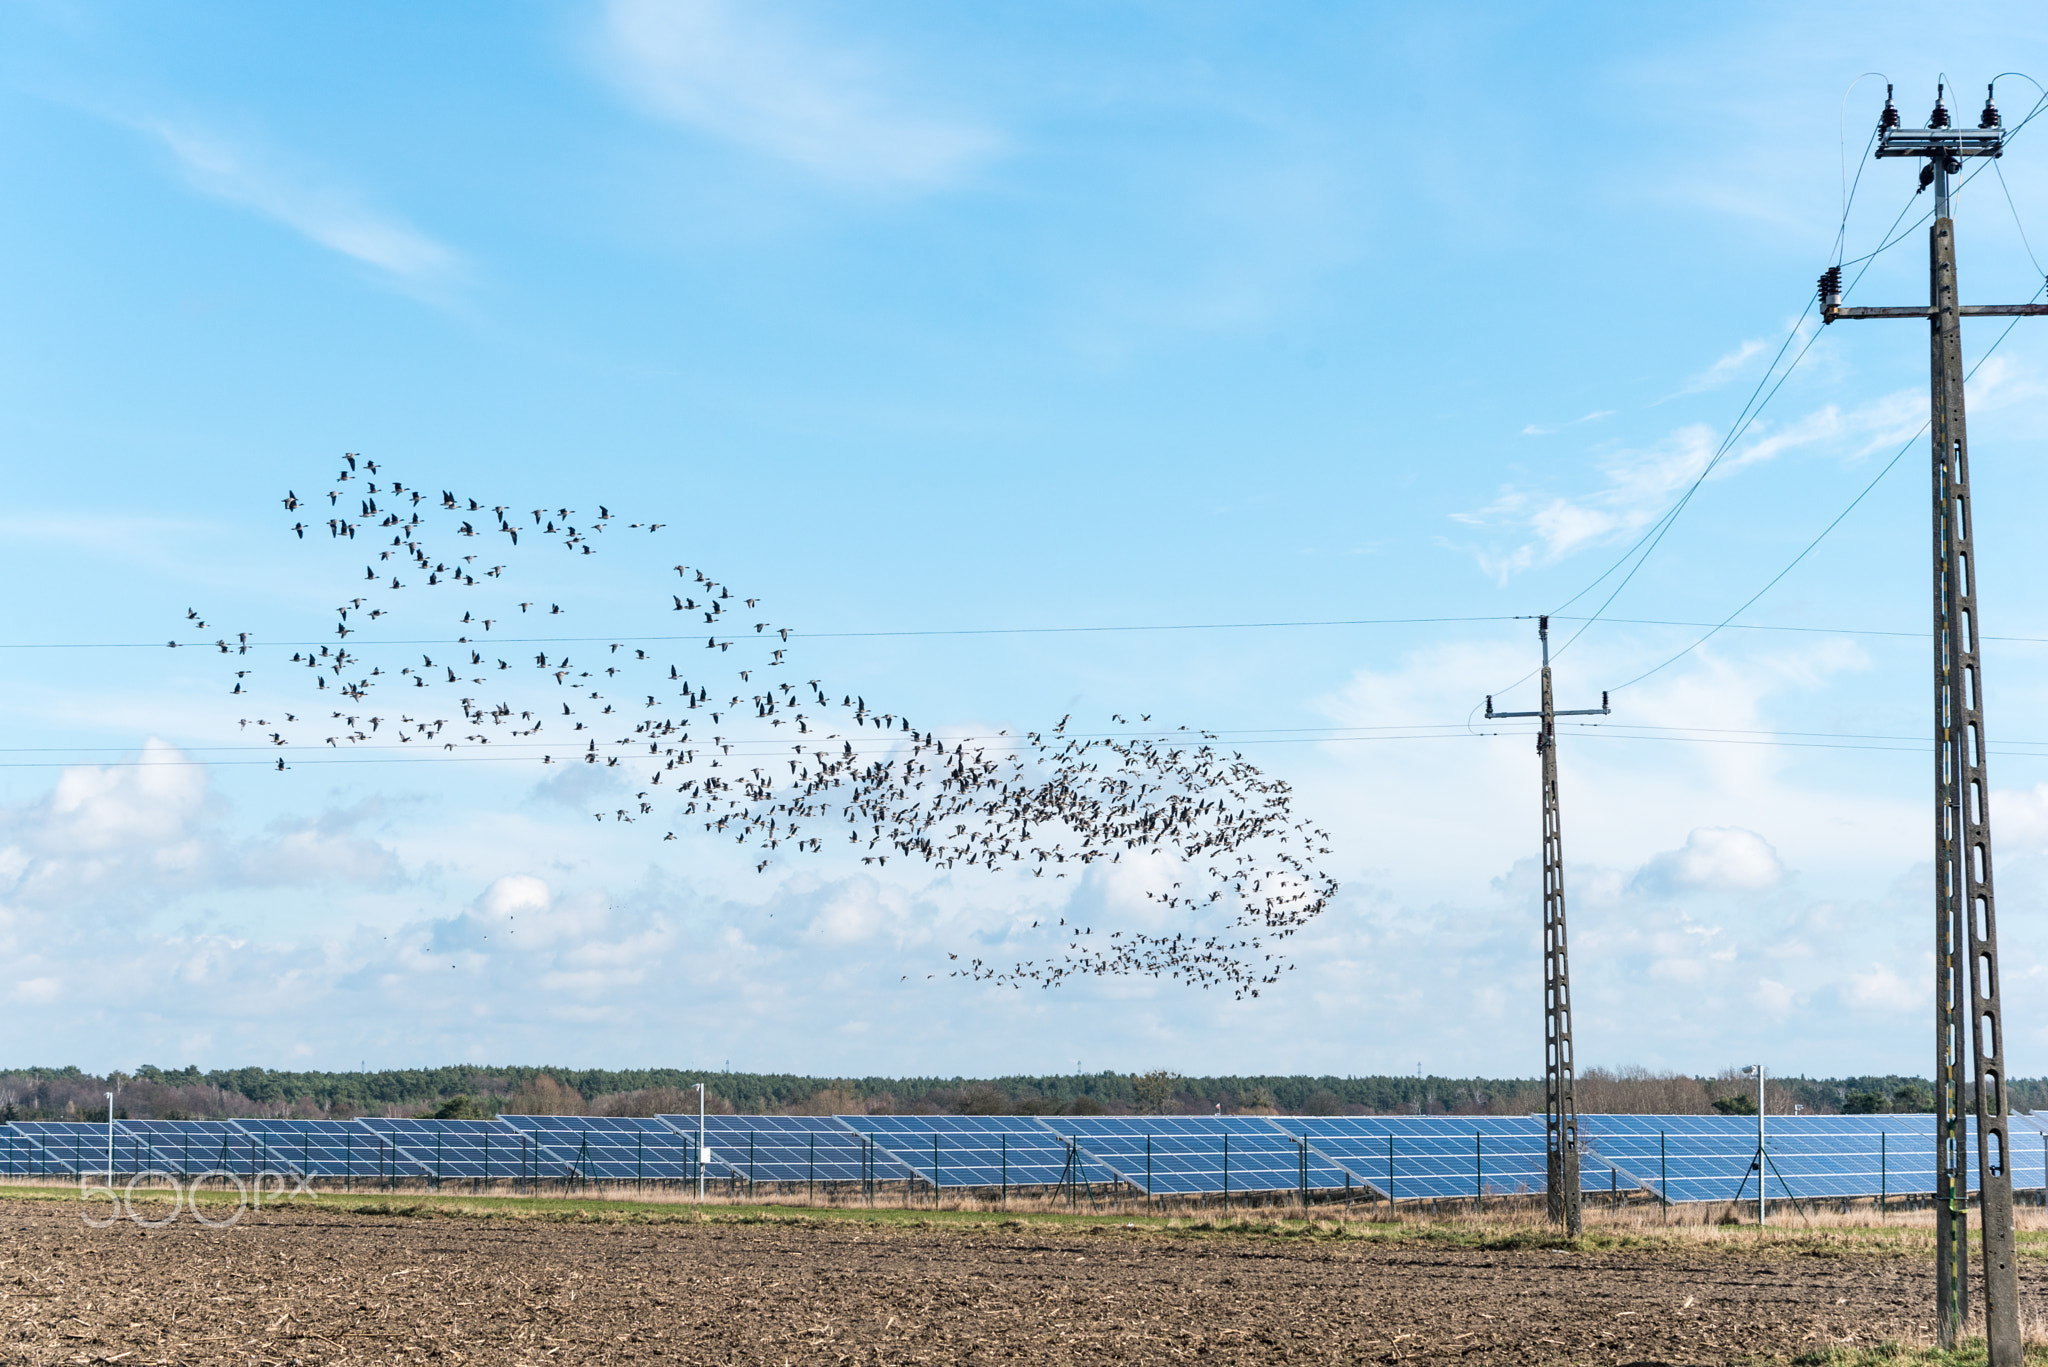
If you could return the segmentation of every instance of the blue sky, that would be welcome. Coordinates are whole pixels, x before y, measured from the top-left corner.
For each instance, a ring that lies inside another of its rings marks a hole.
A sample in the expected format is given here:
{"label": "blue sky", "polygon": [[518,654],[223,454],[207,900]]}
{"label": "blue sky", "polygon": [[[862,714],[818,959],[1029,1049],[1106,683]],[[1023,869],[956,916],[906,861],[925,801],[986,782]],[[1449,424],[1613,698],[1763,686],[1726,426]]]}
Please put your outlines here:
{"label": "blue sky", "polygon": [[[333,8],[23,4],[0,11],[0,432],[9,473],[0,695],[0,1011],[17,1061],[343,1067],[473,1060],[702,1065],[826,1074],[1134,1069],[1531,1074],[1540,1068],[1536,758],[1526,736],[1467,730],[1484,695],[1530,707],[1535,614],[1570,602],[1681,495],[1734,424],[1829,262],[1859,154],[1889,79],[1916,123],[1945,73],[1966,116],[1999,72],[2043,68],[2040,24],[1964,16],[1934,51],[1913,7],[1376,7],[619,3]],[[1297,969],[1254,1003],[1143,981],[1015,993],[946,979],[949,952],[1036,953],[1028,921],[1068,910],[1155,927],[1136,882],[1092,875],[1068,889],[819,858],[755,871],[736,853],[589,821],[604,793],[531,765],[268,766],[213,661],[160,649],[192,609],[274,641],[328,626],[341,570],[279,517],[284,490],[324,489],[346,450],[413,484],[665,523],[663,549],[523,580],[601,635],[663,631],[668,554],[704,568],[792,626],[797,667],[955,735],[1138,715],[1215,731],[1295,789],[1297,806],[1331,831],[1338,901],[1291,945]],[[1558,657],[1563,706],[1615,689],[1612,724],[1564,738],[1563,787],[1581,1064],[1925,1072],[1932,977],[1925,347],[1912,324],[1855,323],[1822,334],[1597,624]],[[2048,1073],[2048,647],[1994,639],[1985,660],[2012,1068]],[[1983,362],[1970,393],[1985,632],[2048,639],[2040,566],[2045,346],[2026,323]],[[2028,299],[2048,245],[2048,145],[2033,128],[1957,201],[1966,299]],[[1846,256],[1862,257],[1906,214],[1850,302],[1913,303],[1925,286],[1910,166],[1869,164],[1846,222]],[[1906,457],[1741,623],[1678,662],[1631,684],[1722,618],[1781,571],[1903,448]],[[1379,625],[977,634],[1001,630],[1333,621]],[[2039,93],[2014,75],[1998,100],[2015,123]],[[486,948],[486,926],[519,915],[522,948]],[[1975,363],[2004,325],[1976,322],[1964,338]]]}

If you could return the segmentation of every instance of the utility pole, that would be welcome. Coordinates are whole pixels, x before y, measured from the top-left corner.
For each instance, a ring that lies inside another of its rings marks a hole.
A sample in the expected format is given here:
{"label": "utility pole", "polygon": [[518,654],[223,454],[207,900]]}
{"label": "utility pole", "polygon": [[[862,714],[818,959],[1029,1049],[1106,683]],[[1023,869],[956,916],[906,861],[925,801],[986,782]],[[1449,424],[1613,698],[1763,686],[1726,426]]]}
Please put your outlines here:
{"label": "utility pole", "polygon": [[1559,711],[1554,708],[1548,638],[1548,616],[1538,617],[1542,655],[1540,712],[1495,712],[1490,694],[1486,700],[1486,718],[1540,718],[1537,746],[1541,759],[1543,822],[1543,917],[1545,1006],[1547,1171],[1549,1219],[1565,1225],[1568,1236],[1577,1236],[1582,1229],[1579,1150],[1575,1093],[1565,906],[1554,721],[1557,716],[1606,715],[1611,711],[1604,691],[1601,708]]}
{"label": "utility pole", "polygon": [[1828,324],[1838,319],[1924,317],[1930,323],[1935,736],[1936,1159],[1937,1335],[1943,1349],[1958,1345],[1967,1319],[1968,1231],[1967,1130],[1963,1056],[1967,1037],[1974,1067],[1986,1332],[1992,1367],[2020,1367],[2022,1348],[2018,1316],[2008,1121],[1992,875],[1975,570],[1959,324],[1962,317],[2048,314],[2048,305],[1961,305],[1958,294],[1951,183],[1966,158],[2002,156],[2004,130],[1990,90],[1976,130],[1952,128],[1941,88],[1925,129],[1903,129],[1888,86],[1875,156],[1921,158],[1920,188],[1935,190],[1934,220],[1930,232],[1930,299],[1927,307],[1844,308],[1839,266],[1821,277],[1822,317]]}

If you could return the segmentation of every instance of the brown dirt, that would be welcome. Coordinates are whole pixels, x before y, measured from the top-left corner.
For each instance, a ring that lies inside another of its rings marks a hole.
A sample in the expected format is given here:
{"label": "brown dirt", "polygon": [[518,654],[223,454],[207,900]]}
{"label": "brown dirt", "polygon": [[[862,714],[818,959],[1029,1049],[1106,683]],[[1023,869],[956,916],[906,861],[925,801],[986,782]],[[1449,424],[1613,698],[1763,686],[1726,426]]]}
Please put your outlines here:
{"label": "brown dirt", "polygon": [[[338,1363],[446,1360],[483,1363],[1206,1362],[1718,1363],[1891,1337],[1925,1341],[1932,1270],[1922,1258],[1750,1253],[1714,1248],[1630,1252],[1482,1251],[1409,1242],[1169,1234],[1154,1231],[919,1227],[832,1219],[797,1223],[560,1224],[507,1219],[405,1218],[293,1207],[263,1211],[219,1232],[183,1220],[163,1230],[83,1228],[75,1203],[0,1200],[0,1363]],[[2028,1262],[2026,1300],[2048,1289],[2048,1269]]]}

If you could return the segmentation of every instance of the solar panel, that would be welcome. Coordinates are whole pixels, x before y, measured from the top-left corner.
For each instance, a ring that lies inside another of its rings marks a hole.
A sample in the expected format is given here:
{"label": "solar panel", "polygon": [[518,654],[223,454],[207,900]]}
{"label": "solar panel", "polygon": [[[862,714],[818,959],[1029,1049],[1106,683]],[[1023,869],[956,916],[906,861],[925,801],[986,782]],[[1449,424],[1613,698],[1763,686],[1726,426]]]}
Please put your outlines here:
{"label": "solar panel", "polygon": [[1066,1181],[1100,1182],[1108,1179],[1108,1172],[1089,1172],[1071,1162],[1068,1144],[1028,1117],[952,1116],[855,1116],[842,1118],[851,1128],[871,1134],[882,1147],[934,1187],[1056,1186]]}
{"label": "solar panel", "polygon": [[126,1120],[117,1122],[117,1128],[134,1140],[139,1171],[172,1173],[181,1176],[203,1174],[219,1169],[237,1172],[250,1171],[247,1135],[231,1121],[210,1120],[192,1121]]}
{"label": "solar panel", "polygon": [[244,1172],[281,1172],[340,1179],[351,1185],[394,1179],[415,1179],[428,1175],[426,1169],[412,1159],[391,1140],[354,1121],[271,1119],[245,1119],[233,1122],[252,1142],[243,1144],[245,1152],[253,1147],[254,1157],[229,1170]]}
{"label": "solar panel", "polygon": [[695,1181],[694,1136],[684,1137],[652,1117],[500,1116],[500,1121],[530,1137],[547,1169],[542,1175],[602,1181]]}
{"label": "solar panel", "polygon": [[1247,1117],[1045,1117],[1040,1122],[1056,1135],[1074,1140],[1084,1154],[1114,1171],[1122,1180],[1148,1194],[1199,1194],[1353,1187],[1355,1178],[1277,1127]]}
{"label": "solar panel", "polygon": [[[915,1173],[881,1146],[871,1148],[849,1125],[871,1117],[748,1116],[720,1115],[704,1117],[708,1172],[740,1180],[788,1183],[874,1181],[892,1182],[909,1180]],[[660,1119],[683,1134],[696,1135],[699,1117],[686,1115],[663,1115]]]}
{"label": "solar panel", "polygon": [[137,1157],[132,1141],[124,1142],[118,1134],[111,1135],[106,1123],[43,1121],[16,1121],[11,1127],[36,1141],[42,1172],[56,1174],[105,1173],[111,1167],[114,1172],[133,1172]]}
{"label": "solar panel", "polygon": [[[1426,1116],[1275,1117],[1273,1123],[1294,1133],[1308,1135],[1311,1147],[1393,1199],[1453,1199],[1543,1192],[1549,1188],[1546,1126],[1539,1117],[1440,1115]],[[1582,1147],[1580,1181],[1582,1193],[1601,1192],[1635,1184]]]}
{"label": "solar panel", "polygon": [[[1934,1185],[1934,1117],[1925,1113],[1844,1116],[1774,1116],[1766,1118],[1765,1194],[1769,1199],[1865,1197],[1905,1193],[1930,1193]],[[1676,1201],[1755,1199],[1757,1132],[1753,1116],[1581,1116],[1586,1142],[1637,1180],[1644,1189]],[[2015,1187],[2034,1188],[2044,1185],[2041,1145],[2028,1142],[2023,1129],[2008,1126],[2014,1143],[2006,1161]],[[1970,1190],[1979,1189],[1975,1123],[1967,1126]]]}
{"label": "solar panel", "polygon": [[354,1122],[375,1135],[383,1137],[435,1182],[452,1178],[485,1180],[529,1178],[544,1175],[535,1171],[532,1144],[518,1129],[494,1120],[449,1120],[364,1118]]}
{"label": "solar panel", "polygon": [[30,1132],[14,1124],[0,1124],[0,1172],[13,1176],[33,1176],[58,1171],[43,1152],[41,1141]]}

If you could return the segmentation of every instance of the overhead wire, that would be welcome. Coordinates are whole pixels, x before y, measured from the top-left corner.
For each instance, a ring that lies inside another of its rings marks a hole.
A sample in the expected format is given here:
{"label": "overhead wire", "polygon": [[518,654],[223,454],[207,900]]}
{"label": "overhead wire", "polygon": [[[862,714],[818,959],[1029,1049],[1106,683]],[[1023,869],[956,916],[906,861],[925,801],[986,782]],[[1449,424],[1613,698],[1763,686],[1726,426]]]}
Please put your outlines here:
{"label": "overhead wire", "polygon": [[[91,763],[100,768],[181,767],[274,767],[281,757],[293,766],[331,764],[505,763],[542,764],[550,761],[529,753],[502,752],[561,749],[538,742],[493,743],[490,754],[473,753],[484,747],[463,745],[456,754],[438,753],[439,747],[384,745],[371,747],[383,753],[411,749],[412,755],[367,756],[296,746],[179,746],[179,759],[161,756]],[[1624,725],[1606,721],[1561,721],[1557,724],[1584,735],[1607,739],[1796,748],[1840,749],[1922,753],[1933,746],[1933,739],[1885,733],[1850,733],[1691,726]],[[1468,732],[1461,722],[1442,722],[1366,727],[1220,729],[1197,732],[1148,731],[1104,732],[1099,735],[1174,743],[1211,743],[1230,749],[1259,745],[1290,745],[1471,739],[1475,736],[1534,735],[1534,722]],[[2048,740],[2003,740],[1993,749],[2009,757],[2048,757]],[[781,745],[750,742],[730,745],[734,758],[762,758],[787,754]],[[106,753],[107,747],[0,748],[0,755]],[[71,768],[78,760],[3,760],[0,768]],[[998,743],[1020,739],[1016,735],[995,734],[947,736],[949,743]],[[182,756],[231,754],[260,750],[260,759],[186,758]]]}
{"label": "overhead wire", "polygon": [[[1756,405],[1754,412],[1746,411],[1746,415],[1738,415],[1738,425],[1722,443],[1694,481],[1661,521],[1662,525],[1656,529],[1655,537],[1649,543],[1628,573],[1603,602],[1601,609],[1595,611],[1591,618],[1582,625],[1560,646],[1552,653],[1553,657],[1561,654],[1591,627],[1603,615],[1605,607],[1613,602],[1655,550],[1669,530],[1679,514],[1689,503],[1694,495],[1703,484],[1705,480],[1733,446],[1748,429],[1793,372],[1818,338],[1821,333],[1817,330],[1795,356],[1784,372],[1772,386],[1768,394],[1764,395],[1762,402]],[[1892,229],[1887,231],[1887,240],[1883,242],[1877,250],[1866,257],[1857,259],[1863,268],[1844,291],[1845,297],[1867,272],[1876,256],[1880,254],[1898,241],[1903,240],[1904,233],[1893,238],[1892,234],[1896,232],[1899,219],[1903,219],[1911,207],[1913,201],[1909,200],[1907,207],[1894,222]],[[2044,91],[2043,96],[2021,121],[2010,129],[2005,137],[2008,142],[2039,114],[2044,104],[2048,104],[2048,91]],[[1845,238],[1848,215],[1853,201],[1853,192],[1845,192],[1842,216],[1838,229],[1837,245],[1835,255],[1839,258],[1842,242]],[[1815,302],[1810,298],[1806,310],[1801,316],[1799,322],[1795,323],[1792,336],[1788,336],[1786,343],[1781,346],[1779,355],[1782,356],[1783,352],[1804,322],[1807,315],[1811,313]],[[1972,171],[1957,185],[1955,193],[1959,193],[1976,175],[1981,174],[1982,165],[1972,169]],[[1861,164],[1859,161],[1859,169],[1856,185],[1860,187]],[[1871,140],[1874,144],[1877,135],[1874,131]],[[1769,380],[1771,372],[1767,370],[1765,380]],[[1580,595],[1574,595],[1574,601],[1587,590],[1582,590]],[[1989,158],[1991,162],[1996,166],[1996,158]],[[2002,170],[1998,175],[2003,185]],[[2014,211],[2016,222],[2018,216],[2015,206]],[[1628,557],[1624,556],[1623,561],[1616,564],[1625,563]],[[1925,221],[1928,215],[1923,215],[1921,221]],[[1919,193],[1917,189],[1914,196],[1916,200]],[[2000,341],[2002,342],[2005,334],[2001,334]],[[2033,255],[2029,247],[2030,260]],[[1848,96],[1845,91],[1844,102]],[[1614,572],[1611,567],[1608,573]],[[2010,204],[2010,197],[2008,192],[2008,201]],[[2010,333],[2010,326],[2006,331]],[[1633,547],[1630,554],[1634,554]],[[1776,363],[1774,358],[1773,369]],[[1751,398],[1754,402],[1754,393]],[[1851,87],[1853,91],[1854,82]]]}
{"label": "overhead wire", "polygon": [[[1725,619],[1680,651],[1626,682],[1611,688],[1608,692],[1620,691],[1653,675],[1698,649],[1764,596],[1797,567],[1879,484],[1928,430],[1931,418],[1923,423],[1877,474],[1825,527],[1761,588]],[[2010,335],[2021,319],[2014,317],[1985,351],[1965,372],[1966,385]],[[2008,141],[2048,103],[2047,90],[2034,108],[2008,135]],[[2024,245],[2026,241],[2023,223],[2007,188],[2005,196]],[[2027,302],[2038,302],[2048,291],[2048,279]],[[2039,272],[2039,265],[2028,246],[2028,254]],[[2002,170],[1997,172],[2001,188],[2005,187]],[[1996,158],[1987,158],[1996,169]]]}

